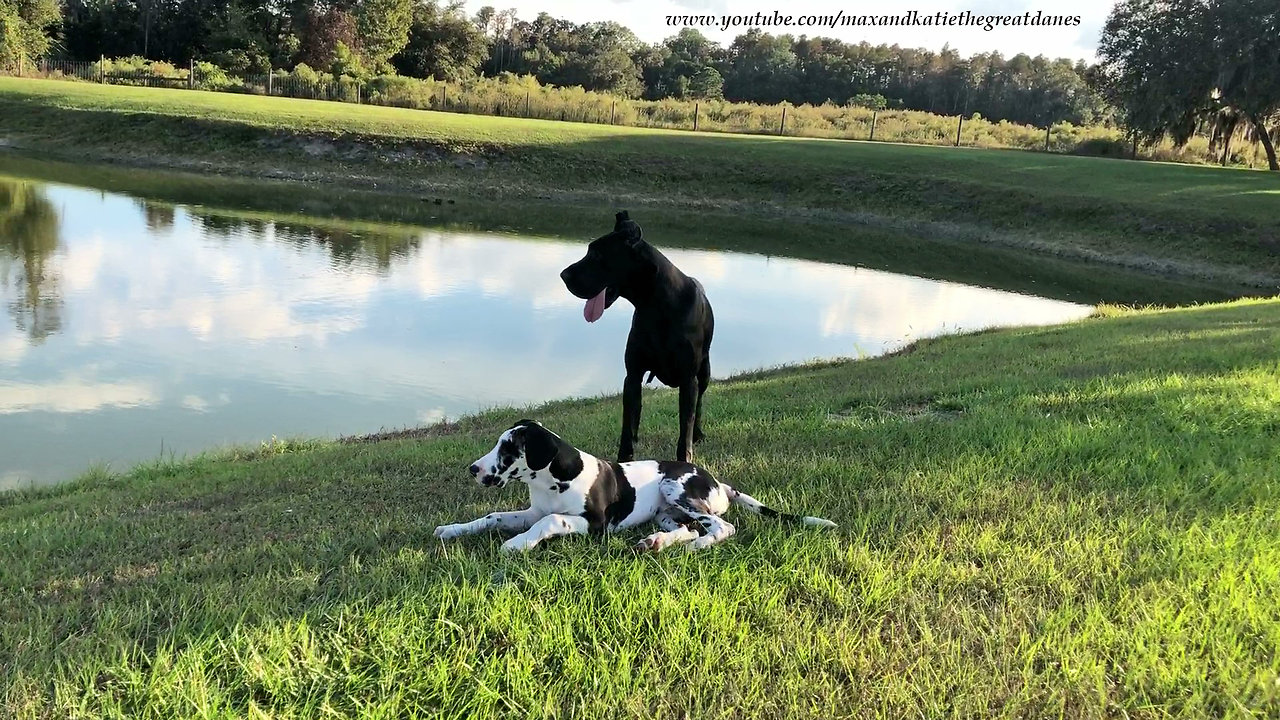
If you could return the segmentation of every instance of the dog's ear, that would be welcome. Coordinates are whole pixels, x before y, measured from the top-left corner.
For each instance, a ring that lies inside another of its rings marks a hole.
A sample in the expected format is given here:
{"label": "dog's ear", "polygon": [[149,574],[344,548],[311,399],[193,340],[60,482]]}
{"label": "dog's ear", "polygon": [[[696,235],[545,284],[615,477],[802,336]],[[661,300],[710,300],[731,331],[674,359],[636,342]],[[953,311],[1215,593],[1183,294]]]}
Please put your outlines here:
{"label": "dog's ear", "polygon": [[634,248],[638,246],[639,242],[642,238],[642,231],[638,223],[630,219],[627,211],[621,211],[616,214],[615,219],[615,225],[614,234],[621,234],[624,243],[629,247]]}
{"label": "dog's ear", "polygon": [[532,424],[527,424],[523,432],[525,462],[531,470],[541,470],[550,465],[558,451],[555,441],[556,438],[540,426]]}
{"label": "dog's ear", "polygon": [[632,221],[628,221],[626,228],[627,235],[626,240],[627,245],[634,248],[638,246],[643,238],[642,230],[638,223]]}
{"label": "dog's ear", "polygon": [[582,473],[583,466],[580,454],[570,445],[540,425],[535,423],[525,428],[525,462],[531,470],[538,471],[549,468],[552,476],[558,480],[570,481]]}

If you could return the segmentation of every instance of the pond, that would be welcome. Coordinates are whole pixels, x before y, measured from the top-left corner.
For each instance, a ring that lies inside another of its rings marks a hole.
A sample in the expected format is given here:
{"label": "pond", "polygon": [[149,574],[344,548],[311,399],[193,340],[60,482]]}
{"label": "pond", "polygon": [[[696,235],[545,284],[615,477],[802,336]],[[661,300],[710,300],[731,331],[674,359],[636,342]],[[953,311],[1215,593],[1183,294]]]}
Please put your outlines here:
{"label": "pond", "polygon": [[[120,471],[137,462],[280,437],[352,435],[427,423],[489,408],[619,391],[630,306],[622,300],[593,325],[583,322],[583,302],[567,293],[557,273],[583,254],[585,240],[609,230],[609,208],[598,225],[568,229],[583,239],[569,241],[463,229],[215,210],[49,181],[0,176],[0,438],[0,490],[63,481],[100,462]],[[921,337],[998,326],[1056,323],[1086,316],[1088,305],[859,267],[741,253],[665,247],[662,235],[647,234],[680,268],[703,281],[718,317],[712,360],[715,377],[818,358],[878,355]]]}

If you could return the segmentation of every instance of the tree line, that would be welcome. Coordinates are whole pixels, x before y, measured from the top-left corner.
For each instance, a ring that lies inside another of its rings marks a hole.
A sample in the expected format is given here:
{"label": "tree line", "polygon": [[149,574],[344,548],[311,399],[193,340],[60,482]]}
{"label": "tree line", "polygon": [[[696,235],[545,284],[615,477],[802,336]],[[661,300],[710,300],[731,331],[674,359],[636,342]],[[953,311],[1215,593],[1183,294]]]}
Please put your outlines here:
{"label": "tree line", "polygon": [[780,103],[898,108],[1034,125],[1116,123],[1130,130],[1135,141],[1154,143],[1168,137],[1180,144],[1196,134],[1208,136],[1227,161],[1232,138],[1241,134],[1264,145],[1272,168],[1277,169],[1272,136],[1280,122],[1280,1],[1263,0],[1119,0],[1101,36],[1098,64],[1020,54],[1007,58],[995,52],[963,56],[946,46],[940,51],[748,30],[724,47],[689,27],[655,45],[642,42],[631,30],[616,22],[575,23],[543,12],[530,20],[489,6],[468,17],[461,3],[436,0],[0,0],[0,66],[44,56],[83,60],[137,55],[182,65],[193,59],[210,62],[237,76],[267,74],[271,69],[299,67],[360,79],[392,74],[454,82],[481,76],[530,75],[540,83],[645,99],[718,99],[767,105]]}
{"label": "tree line", "polygon": [[[979,113],[986,118],[1036,124],[1052,122],[1093,123],[1106,108],[1087,84],[1085,64],[1063,59],[985,53],[964,57],[948,47],[938,51],[749,30],[725,47],[689,27],[660,43],[648,44],[617,22],[575,23],[543,13],[530,20],[489,6],[468,17],[460,3],[446,4],[433,0],[0,0],[0,27],[25,27],[28,57],[49,55],[78,60],[136,55],[183,65],[193,59],[209,61],[236,75],[257,74],[301,64],[325,72],[356,77],[390,73],[455,81],[478,75],[527,74],[548,85],[577,86],[630,98],[723,99],[764,104],[833,102],[923,110],[948,115]],[[0,59],[19,53],[23,41],[0,36]],[[19,21],[6,23],[6,10]]]}

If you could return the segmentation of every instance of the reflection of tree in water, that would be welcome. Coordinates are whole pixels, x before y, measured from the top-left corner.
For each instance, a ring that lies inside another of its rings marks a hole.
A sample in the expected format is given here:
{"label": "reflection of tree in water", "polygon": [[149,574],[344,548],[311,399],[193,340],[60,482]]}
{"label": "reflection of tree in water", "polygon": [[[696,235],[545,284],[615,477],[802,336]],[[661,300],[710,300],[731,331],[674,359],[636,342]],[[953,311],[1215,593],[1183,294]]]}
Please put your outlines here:
{"label": "reflection of tree in water", "polygon": [[19,330],[26,333],[32,341],[38,343],[62,328],[62,300],[52,259],[58,245],[59,220],[56,210],[38,186],[31,183],[0,180],[0,286],[7,290],[11,287],[17,288],[16,296],[8,303],[8,310]]}
{"label": "reflection of tree in water", "polygon": [[138,199],[134,201],[142,209],[145,224],[149,232],[156,233],[173,229],[175,218],[175,210],[172,206],[153,203],[146,200]]}
{"label": "reflection of tree in water", "polygon": [[263,241],[270,235],[275,240],[303,249],[318,245],[327,249],[336,267],[344,267],[371,262],[381,272],[387,271],[395,259],[407,256],[410,251],[418,247],[420,237],[410,229],[394,232],[346,229],[277,221],[273,222],[222,215],[193,212],[193,217],[206,236],[227,239],[237,236],[247,236],[256,241]]}

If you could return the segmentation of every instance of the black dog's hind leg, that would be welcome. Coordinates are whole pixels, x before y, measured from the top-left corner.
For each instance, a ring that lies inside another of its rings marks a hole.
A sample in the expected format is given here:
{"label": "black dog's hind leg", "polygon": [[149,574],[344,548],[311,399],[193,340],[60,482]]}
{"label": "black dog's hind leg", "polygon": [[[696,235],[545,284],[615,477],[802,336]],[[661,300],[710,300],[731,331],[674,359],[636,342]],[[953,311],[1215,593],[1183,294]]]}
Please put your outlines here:
{"label": "black dog's hind leg", "polygon": [[638,430],[641,413],[641,390],[643,371],[633,372],[629,371],[624,381],[623,396],[622,426],[617,461],[622,462],[630,462],[634,457],[634,444],[638,438]]}
{"label": "black dog's hind leg", "polygon": [[703,396],[709,384],[710,374],[710,366],[708,357],[704,357],[699,369],[697,377],[698,385],[698,391],[697,400],[695,408],[695,414],[693,434],[693,443],[698,443],[702,441],[704,437],[702,426],[702,418]]}
{"label": "black dog's hind leg", "polygon": [[695,429],[696,409],[698,398],[698,384],[695,378],[688,378],[679,388],[679,406],[680,434],[677,452],[677,459],[682,462],[691,462],[693,455],[693,437]]}

